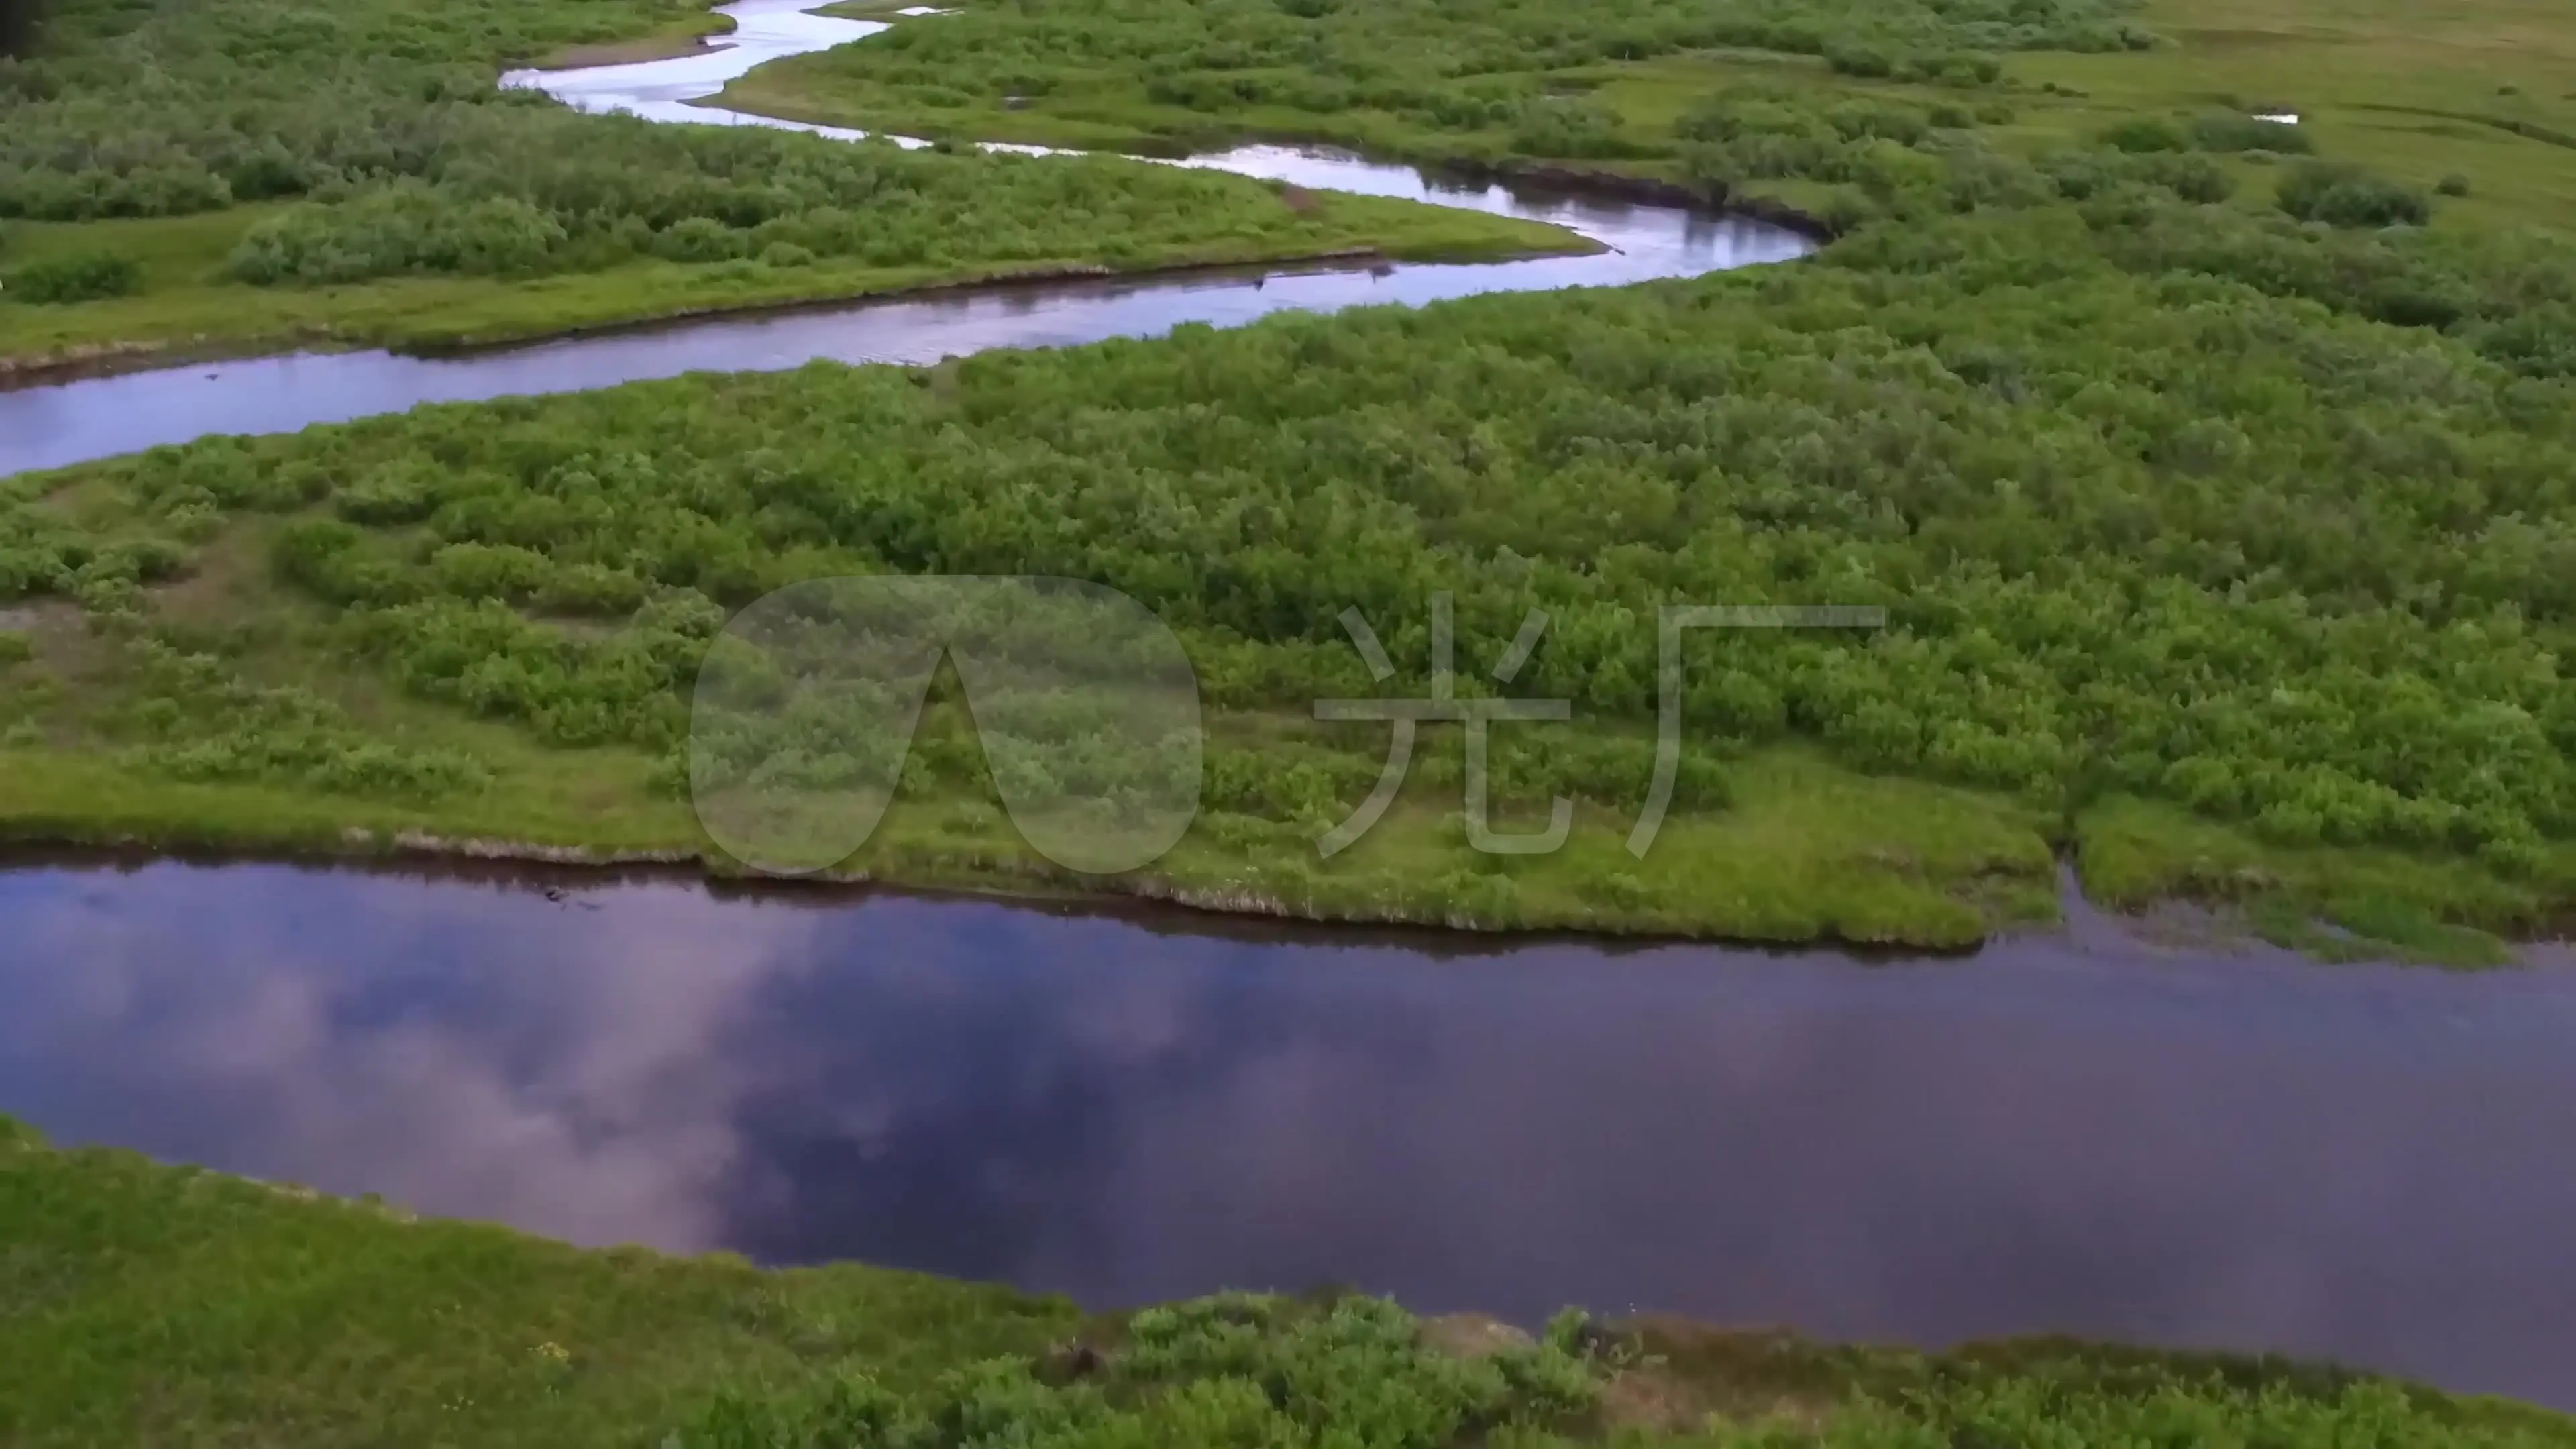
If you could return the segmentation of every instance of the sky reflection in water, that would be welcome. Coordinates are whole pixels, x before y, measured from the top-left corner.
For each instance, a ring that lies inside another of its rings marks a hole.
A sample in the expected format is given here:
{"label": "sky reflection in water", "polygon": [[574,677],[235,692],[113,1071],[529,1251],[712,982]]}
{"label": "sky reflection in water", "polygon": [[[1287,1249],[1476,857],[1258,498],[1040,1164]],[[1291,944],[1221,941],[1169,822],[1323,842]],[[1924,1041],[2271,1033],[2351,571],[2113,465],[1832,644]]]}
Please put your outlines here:
{"label": "sky reflection in water", "polygon": [[1840,958],[1676,948],[1612,955],[1570,943],[1458,958],[1308,931],[1195,934],[1174,924],[886,896],[828,906],[718,898],[685,884],[604,885],[555,903],[524,887],[285,869],[159,864],[138,871],[36,870],[1,874],[0,1105],[53,1133],[592,1242],[737,1249],[771,1262],[850,1257],[1062,1291],[1099,1306],[1212,1290],[1351,1282],[1434,1310],[1470,1306],[1530,1318],[1568,1300],[1924,1343],[2031,1330],[2317,1353],[2576,1407],[2576,1159],[2576,976],[2556,970],[2486,978],[2165,956],[2092,932],[1961,960],[1864,969]]}

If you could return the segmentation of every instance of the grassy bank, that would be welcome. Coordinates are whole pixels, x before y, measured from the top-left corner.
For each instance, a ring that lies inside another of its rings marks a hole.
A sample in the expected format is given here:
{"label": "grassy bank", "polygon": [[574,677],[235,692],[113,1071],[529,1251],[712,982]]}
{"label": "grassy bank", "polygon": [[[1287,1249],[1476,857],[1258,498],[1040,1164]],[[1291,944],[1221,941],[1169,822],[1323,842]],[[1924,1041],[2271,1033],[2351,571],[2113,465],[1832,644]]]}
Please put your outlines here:
{"label": "grassy bank", "polygon": [[977,261],[970,245],[953,261],[887,266],[847,257],[790,257],[777,264],[754,257],[693,264],[638,257],[595,272],[536,277],[404,276],[339,285],[283,288],[257,286],[226,276],[226,262],[252,231],[282,215],[278,206],[245,207],[182,218],[24,224],[10,230],[0,261],[31,265],[105,252],[132,259],[140,269],[131,295],[73,305],[0,307],[7,329],[0,351],[0,377],[104,356],[140,366],[159,356],[214,357],[299,348],[384,347],[411,350],[502,342],[655,319],[860,298],[986,282],[1108,275],[1332,257],[1469,260],[1585,250],[1582,238],[1543,224],[1340,193],[1313,193],[1229,179],[1223,206],[1232,234],[1216,234],[1218,221],[1105,245],[1066,238],[1064,254]]}
{"label": "grassy bank", "polygon": [[736,28],[730,16],[708,13],[671,19],[642,35],[614,40],[568,45],[536,58],[534,68],[552,70],[586,68],[644,63],[698,53]]}
{"label": "grassy bank", "polygon": [[[690,682],[727,613],[790,581],[835,573],[1048,573],[1110,583],[1179,631],[1214,719],[1202,817],[1179,851],[1106,889],[1327,918],[1951,945],[2052,914],[2050,848],[2070,845],[2091,889],[2120,905],[2213,899],[2270,930],[2461,962],[2495,958],[2493,935],[2555,930],[2576,898],[2567,589],[2550,542],[2568,508],[2566,379],[2504,365],[2533,316],[2447,331],[2368,320],[2374,267],[2493,286],[2437,241],[2224,223],[2221,205],[2148,200],[2102,227],[2042,205],[1864,228],[1811,266],[1609,293],[1498,297],[898,369],[830,367],[425,410],[287,437],[211,441],[9,482],[0,520],[0,739],[14,760],[0,810],[16,836],[377,849],[399,834],[694,855],[705,845],[683,800]],[[1469,692],[1536,607],[1548,621],[1509,692],[1568,701],[1572,724],[1499,726],[1493,764],[1503,829],[1532,829],[1555,797],[1575,802],[1563,850],[1488,856],[1467,841],[1457,729],[1435,727],[1404,802],[1359,847],[1325,860],[1314,845],[1376,781],[1385,735],[1312,723],[1312,700],[1424,694],[1427,602],[1455,595]],[[996,807],[980,753],[953,720],[906,773],[904,806],[850,868],[908,883],[1064,890]],[[1622,846],[1654,774],[1655,609],[1674,599],[1877,604],[1887,628],[1691,637],[1678,809],[1643,862]],[[1397,676],[1373,680],[1339,621],[1354,607],[1387,637]],[[2195,274],[2213,258],[2267,284],[2323,262],[2322,301]],[[1973,292],[1916,253],[1982,261]]]}
{"label": "grassy bank", "polygon": [[[1231,812],[1213,812],[1152,869],[1102,878],[1067,872],[1029,848],[982,782],[943,780],[906,788],[873,836],[837,873],[894,884],[1032,895],[1098,893],[1139,896],[1226,911],[1329,921],[1646,934],[1785,943],[1833,941],[1943,948],[1970,946],[1995,929],[2052,923],[2057,910],[2048,844],[2029,811],[1967,791],[1856,776],[1796,752],[1742,761],[1735,809],[1675,816],[1645,862],[1624,852],[1630,818],[1603,806],[1584,809],[1564,850],[1515,865],[1469,850],[1452,789],[1417,785],[1362,843],[1329,860],[1318,859],[1309,831]],[[179,782],[108,753],[0,751],[0,838],[31,844],[133,844],[324,856],[412,850],[525,858],[698,862],[719,873],[742,870],[704,832],[686,804],[651,786],[656,761],[625,753],[541,754],[506,747],[475,758],[492,769],[491,786],[470,799],[431,805],[360,801],[275,786]],[[462,742],[471,731],[424,730],[401,738],[443,748]]]}
{"label": "grassy bank", "polygon": [[2558,1415],[2315,1367],[2028,1341],[1933,1354],[1819,1346],[1783,1335],[1720,1332],[1666,1319],[1600,1324],[1569,1313],[1539,1339],[1484,1319],[1418,1320],[1376,1299],[1224,1297],[1101,1318],[1060,1300],[853,1265],[766,1273],[736,1259],[577,1250],[487,1225],[416,1220],[390,1204],[348,1202],[107,1151],[58,1151],[0,1116],[0,1377],[0,1436],[31,1449],[117,1444],[685,1445],[685,1449],[847,1449],[851,1445],[1237,1446],[1514,1444],[1529,1449],[1597,1442],[1738,1449],[1889,1449],[1933,1443],[2261,1443],[2289,1449],[2532,1449],[2576,1443],[2576,1425]]}

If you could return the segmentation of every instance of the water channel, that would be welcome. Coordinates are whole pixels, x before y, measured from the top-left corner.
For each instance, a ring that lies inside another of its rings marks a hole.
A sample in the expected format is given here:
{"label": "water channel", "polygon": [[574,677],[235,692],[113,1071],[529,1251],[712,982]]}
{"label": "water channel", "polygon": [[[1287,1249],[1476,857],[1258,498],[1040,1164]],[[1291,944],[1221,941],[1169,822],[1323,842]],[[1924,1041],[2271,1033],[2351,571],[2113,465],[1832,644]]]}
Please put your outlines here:
{"label": "water channel", "polygon": [[[135,372],[0,390],[0,475],[106,457],[212,434],[281,432],[435,403],[579,390],[697,371],[781,370],[816,360],[918,364],[995,347],[1049,347],[1161,334],[1184,322],[1234,327],[1274,312],[1388,303],[1416,305],[1482,293],[1623,285],[1795,258],[1813,249],[1807,239],[1771,223],[1674,207],[1570,196],[1535,188],[1458,182],[1350,156],[1257,145],[1173,162],[1290,182],[1304,187],[1399,197],[1560,224],[1603,244],[1602,252],[1487,263],[1303,266],[1029,284],[693,319],[461,355],[424,357],[378,351],[306,353]],[[652,119],[822,129],[689,104],[762,61],[863,37],[884,25],[813,16],[799,9],[818,0],[746,0],[723,9],[738,22],[732,46],[663,62],[511,77],[590,110],[627,110]]]}
{"label": "water channel", "polygon": [[2318,1355],[2575,1408],[2576,972],[2558,966],[2476,976],[2155,946],[2074,904],[2073,928],[1946,960],[1867,964],[1839,954],[1369,934],[1175,914],[1115,914],[884,894],[725,895],[679,880],[482,879],[168,862],[0,873],[0,1103],[66,1142],[99,1142],[590,1242],[737,1250],[772,1263],[851,1258],[1020,1284],[1108,1307],[1218,1289],[1352,1283],[1434,1310],[1473,1308],[1533,1319],[1568,1301],[1925,1344],[2028,1331]]}

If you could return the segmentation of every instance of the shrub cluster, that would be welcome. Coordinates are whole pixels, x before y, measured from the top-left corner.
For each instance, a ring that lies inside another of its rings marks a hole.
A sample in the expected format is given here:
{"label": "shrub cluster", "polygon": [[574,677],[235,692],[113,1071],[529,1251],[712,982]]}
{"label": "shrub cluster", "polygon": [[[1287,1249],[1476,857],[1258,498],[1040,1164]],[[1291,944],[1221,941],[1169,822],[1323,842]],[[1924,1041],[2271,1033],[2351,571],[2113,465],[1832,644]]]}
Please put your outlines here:
{"label": "shrub cluster", "polygon": [[2352,228],[2400,225],[2420,226],[2431,220],[2431,200],[2420,190],[2348,163],[2309,161],[2292,168],[2283,175],[2276,190],[2280,209],[2296,218]]}
{"label": "shrub cluster", "polygon": [[1389,1301],[1348,1297],[1320,1311],[1271,1297],[1231,1294],[1140,1312],[1128,1321],[1125,1342],[1107,1351],[1080,1347],[1049,1363],[999,1359],[949,1373],[921,1402],[906,1401],[864,1376],[845,1377],[804,1393],[753,1392],[724,1395],[674,1436],[682,1449],[949,1449],[1001,1444],[1023,1449],[1125,1449],[1150,1445],[1294,1449],[1443,1449],[1462,1442],[1536,1435],[1594,1401],[1598,1384],[1584,1360],[1554,1343],[1507,1349],[1485,1357],[1452,1357],[1425,1345],[1422,1325]]}
{"label": "shrub cluster", "polygon": [[136,289],[140,274],[138,265],[130,258],[107,252],[83,252],[47,258],[0,272],[0,299],[38,305],[70,303],[122,296]]}

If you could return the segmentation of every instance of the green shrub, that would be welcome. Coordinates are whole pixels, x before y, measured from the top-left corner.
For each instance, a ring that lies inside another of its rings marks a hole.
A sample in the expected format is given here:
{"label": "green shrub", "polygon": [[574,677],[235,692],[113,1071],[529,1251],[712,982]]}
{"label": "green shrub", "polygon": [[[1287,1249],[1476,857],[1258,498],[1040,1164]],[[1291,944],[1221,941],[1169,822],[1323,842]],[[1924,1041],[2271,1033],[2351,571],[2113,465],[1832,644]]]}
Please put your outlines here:
{"label": "green shrub", "polygon": [[2444,176],[2437,184],[2436,191],[2442,196],[2456,198],[2469,196],[2472,184],[2467,176],[2457,173],[2452,173]]}
{"label": "green shrub", "polygon": [[2099,140],[2115,150],[2128,153],[2178,152],[2190,149],[2190,142],[2181,130],[2169,121],[2154,117],[2134,117],[2114,124],[2100,133]]}
{"label": "green shrub", "polygon": [[2313,147],[2309,134],[2299,125],[2231,113],[2202,116],[2191,123],[2191,143],[2201,150],[2219,153],[2269,152],[2275,155],[2307,154]]}
{"label": "green shrub", "polygon": [[686,217],[658,234],[653,241],[654,254],[674,262],[703,263],[737,259],[747,255],[750,240],[747,234],[727,227],[721,221],[705,216]]}
{"label": "green shrub", "polygon": [[2166,189],[2184,201],[2196,204],[2213,204],[2227,200],[2235,191],[2235,180],[2229,173],[2205,156],[2193,154],[2175,155],[2162,153],[2134,158],[2131,172],[2140,180]]}
{"label": "green shrub", "polygon": [[2279,181],[2276,193],[2280,209],[2296,218],[2347,228],[2422,225],[2431,219],[2431,201],[2422,191],[2348,163],[2308,161],[2291,168]]}
{"label": "green shrub", "polygon": [[680,1449],[1145,1449],[1445,1449],[1466,1443],[1550,1444],[1549,1430],[1596,1401],[1599,1384],[1586,1360],[1559,1343],[1506,1348],[1485,1357],[1455,1357],[1426,1345],[1421,1324],[1390,1301],[1351,1296],[1322,1307],[1244,1293],[1143,1309],[1128,1321],[1125,1345],[1105,1351],[1086,1346],[1059,1354],[1060,1364],[1000,1358],[949,1372],[924,1397],[907,1402],[866,1379],[838,1379],[817,1390],[738,1390],[713,1397],[671,1440]]}
{"label": "green shrub", "polygon": [[341,517],[355,523],[373,526],[392,526],[418,522],[428,517],[436,507],[441,479],[440,471],[426,459],[405,458],[374,469],[340,492],[333,505]]}
{"label": "green shrub", "polygon": [[520,199],[503,196],[472,197],[452,189],[405,183],[369,192],[341,204],[303,206],[255,225],[232,252],[228,265],[234,277],[257,284],[326,284],[413,273],[508,275],[543,271],[568,239],[564,225],[545,210]]}
{"label": "green shrub", "polygon": [[1864,79],[1881,79],[1893,77],[1897,69],[1898,61],[1886,50],[1863,43],[1841,42],[1829,47],[1826,52],[1827,65],[1834,73]]}
{"label": "green shrub", "polygon": [[0,300],[39,305],[67,304],[130,295],[139,285],[140,271],[134,260],[114,253],[87,252],[37,260],[0,275]]}

